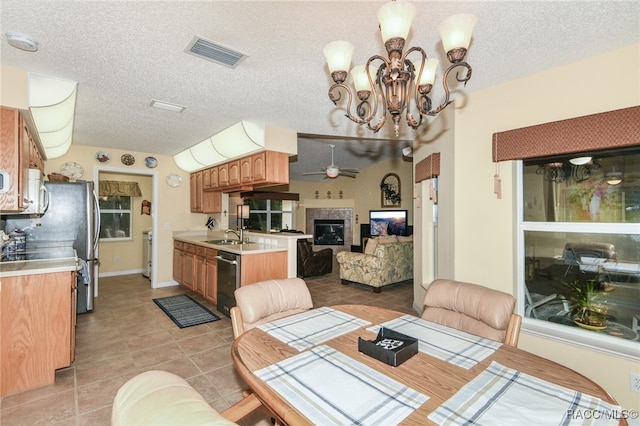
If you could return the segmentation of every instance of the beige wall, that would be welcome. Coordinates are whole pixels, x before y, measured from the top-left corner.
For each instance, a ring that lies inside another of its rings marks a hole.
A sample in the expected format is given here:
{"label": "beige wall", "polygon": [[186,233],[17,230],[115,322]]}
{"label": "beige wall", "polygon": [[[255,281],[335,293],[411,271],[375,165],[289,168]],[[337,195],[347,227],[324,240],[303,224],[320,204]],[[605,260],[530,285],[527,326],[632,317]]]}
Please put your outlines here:
{"label": "beige wall", "polygon": [[[295,213],[295,223],[296,229],[305,231],[306,227],[305,207],[354,207],[353,244],[359,244],[360,238],[360,223],[368,223],[369,210],[381,209],[381,195],[380,184],[384,176],[388,173],[395,173],[399,176],[401,184],[401,205],[398,209],[406,209],[409,213],[409,224],[413,225],[412,201],[413,187],[412,168],[413,162],[395,158],[374,165],[360,171],[355,179],[347,177],[340,177],[336,179],[324,179],[318,182],[300,181],[290,181],[289,192],[298,193],[301,198]],[[331,199],[327,198],[327,191],[331,191]],[[315,198],[315,191],[318,191],[318,199]],[[340,191],[344,192],[340,200]],[[358,219],[356,224],[356,214]]]}
{"label": "beige wall", "polygon": [[[455,248],[455,279],[474,282],[515,294],[516,278],[514,252],[515,222],[513,188],[515,181],[511,162],[501,162],[502,200],[493,194],[495,166],[491,160],[492,133],[543,123],[618,109],[640,104],[640,44],[554,69],[469,95],[463,109],[456,109],[454,128],[455,134],[455,186],[454,197],[455,233],[450,235],[440,232],[440,238],[453,238]],[[640,397],[630,391],[630,372],[640,372],[639,363],[534,336],[526,332],[526,326],[521,335],[519,347],[564,364],[596,381],[617,399],[627,409],[640,409]]]}
{"label": "beige wall", "polygon": [[[203,214],[194,214],[190,213],[189,190],[189,174],[179,169],[175,164],[172,157],[153,154],[153,146],[149,148],[150,152],[139,152],[105,149],[98,147],[73,144],[67,154],[60,158],[49,160],[45,162],[45,174],[59,172],[62,164],[71,161],[76,162],[84,168],[82,179],[91,180],[97,180],[98,170],[108,172],[108,171],[133,175],[138,174],[148,175],[157,182],[157,198],[153,198],[151,219],[155,221],[157,227],[154,237],[156,252],[156,272],[155,283],[162,284],[172,283],[172,258],[173,242],[172,235],[173,231],[190,230],[206,230],[205,224],[207,216]],[[182,185],[176,188],[170,187],[166,182],[166,178],[169,173],[176,173],[182,177]],[[105,259],[105,269],[111,270],[110,263],[115,255],[104,243],[100,248],[106,251],[105,256],[112,259]],[[96,159],[96,154],[100,151],[107,151],[111,156],[111,161],[107,163],[99,163]],[[132,154],[136,160],[134,165],[126,166],[120,160],[121,156],[126,153]],[[144,159],[148,156],[154,156],[158,161],[158,166],[154,168],[147,168],[144,163]],[[123,255],[120,255],[120,262],[123,262]],[[217,221],[221,215],[215,215]]]}

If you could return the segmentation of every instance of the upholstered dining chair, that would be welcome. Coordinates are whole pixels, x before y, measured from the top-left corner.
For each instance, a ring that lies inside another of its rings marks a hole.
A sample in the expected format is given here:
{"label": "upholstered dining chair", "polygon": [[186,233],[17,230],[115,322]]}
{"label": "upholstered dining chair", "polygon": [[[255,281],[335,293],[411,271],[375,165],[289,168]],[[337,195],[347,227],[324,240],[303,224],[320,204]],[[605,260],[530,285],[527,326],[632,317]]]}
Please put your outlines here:
{"label": "upholstered dining chair", "polygon": [[219,413],[209,405],[199,392],[194,389],[186,380],[170,372],[156,370],[141,373],[128,380],[117,392],[113,402],[111,425],[116,426],[192,425],[232,426],[255,409],[248,402],[246,398]]}
{"label": "upholstered dining chair", "polygon": [[262,324],[311,309],[313,305],[310,293],[304,280],[297,278],[268,280],[240,287],[234,291],[236,306],[231,308],[230,313],[234,338],[236,338],[245,331]]}
{"label": "upholstered dining chair", "polygon": [[[230,309],[230,314],[234,339],[239,337],[245,331],[262,324],[311,309],[313,305],[310,293],[304,280],[297,278],[289,278],[285,279],[266,280],[241,287],[235,290],[234,294],[236,301],[236,305]],[[262,405],[252,391],[243,391],[244,400],[248,404],[258,404],[256,408]],[[272,417],[272,421],[276,426],[280,425],[279,421]],[[265,411],[269,412],[264,406]]]}
{"label": "upholstered dining chair", "polygon": [[516,348],[518,342],[522,319],[520,315],[514,314],[515,298],[509,294],[488,288],[480,285],[452,280],[438,279],[430,284],[424,297],[424,310],[422,315],[423,319],[493,340]]}

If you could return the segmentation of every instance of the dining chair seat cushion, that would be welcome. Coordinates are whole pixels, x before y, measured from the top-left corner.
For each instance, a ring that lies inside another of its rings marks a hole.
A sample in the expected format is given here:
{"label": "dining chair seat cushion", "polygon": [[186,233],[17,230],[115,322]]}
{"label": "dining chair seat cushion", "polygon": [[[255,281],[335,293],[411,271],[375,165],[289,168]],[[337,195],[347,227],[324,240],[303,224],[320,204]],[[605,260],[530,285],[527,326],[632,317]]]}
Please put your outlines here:
{"label": "dining chair seat cushion", "polygon": [[241,313],[245,331],[262,324],[311,309],[313,305],[312,299],[306,283],[301,278],[288,278],[286,279],[268,280],[240,287],[235,292],[236,303]]}
{"label": "dining chair seat cushion", "polygon": [[422,315],[423,319],[496,341],[503,342],[512,314],[515,303],[515,299],[512,295],[476,284],[444,279],[440,279],[432,282],[429,286],[424,298],[425,309]]}
{"label": "dining chair seat cushion", "polygon": [[114,400],[112,410],[112,425],[135,426],[170,425],[191,425],[230,426],[237,424],[228,420],[211,407],[197,391],[187,382],[179,376],[165,371],[154,370],[142,373],[132,378],[119,389]]}

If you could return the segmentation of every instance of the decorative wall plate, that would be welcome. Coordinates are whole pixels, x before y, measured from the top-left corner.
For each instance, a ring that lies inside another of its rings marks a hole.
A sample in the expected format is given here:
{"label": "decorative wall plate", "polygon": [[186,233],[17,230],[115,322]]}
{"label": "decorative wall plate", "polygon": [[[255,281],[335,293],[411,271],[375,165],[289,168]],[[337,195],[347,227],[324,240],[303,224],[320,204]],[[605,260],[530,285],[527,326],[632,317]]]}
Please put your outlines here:
{"label": "decorative wall plate", "polygon": [[101,163],[108,163],[111,159],[110,154],[106,152],[98,152],[96,155],[96,160],[100,162]]}
{"label": "decorative wall plate", "polygon": [[130,154],[124,154],[121,156],[121,160],[123,164],[128,165],[133,165],[135,162],[135,158]]}
{"label": "decorative wall plate", "polygon": [[145,163],[146,167],[150,168],[154,168],[157,166],[158,162],[156,158],[150,156],[145,158]]}
{"label": "decorative wall plate", "polygon": [[83,174],[83,169],[78,163],[72,162],[66,162],[61,166],[60,173],[65,176],[69,177],[71,179],[79,179]]}
{"label": "decorative wall plate", "polygon": [[181,185],[182,181],[182,179],[178,174],[174,173],[170,173],[166,178],[166,181],[169,186],[173,187],[177,187]]}

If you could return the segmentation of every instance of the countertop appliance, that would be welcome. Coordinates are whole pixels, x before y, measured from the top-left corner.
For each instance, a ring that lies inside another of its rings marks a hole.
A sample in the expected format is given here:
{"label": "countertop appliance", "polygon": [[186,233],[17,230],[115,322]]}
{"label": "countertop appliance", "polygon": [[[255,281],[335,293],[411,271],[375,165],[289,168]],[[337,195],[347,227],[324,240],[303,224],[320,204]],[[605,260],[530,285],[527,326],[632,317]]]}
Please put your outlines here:
{"label": "countertop appliance", "polygon": [[150,279],[151,281],[152,265],[152,260],[153,234],[151,229],[146,229],[148,230],[143,231],[143,264],[142,266],[143,270],[142,275]]}
{"label": "countertop appliance", "polygon": [[218,281],[217,300],[217,310],[226,316],[230,318],[230,308],[236,306],[236,302],[234,292],[240,285],[240,277],[241,255],[223,251],[218,251],[217,260],[217,277]]}
{"label": "countertop appliance", "polygon": [[7,215],[5,231],[11,232],[16,229],[22,229],[26,235],[26,251],[44,251],[52,249],[62,249],[70,247],[75,249],[81,268],[78,275],[77,313],[84,313],[93,310],[93,299],[98,279],[98,270],[97,247],[100,224],[100,213],[93,183],[88,181],[70,182],[54,182],[48,181],[43,183],[47,191],[49,200],[47,211],[40,217],[29,217],[18,215]]}

